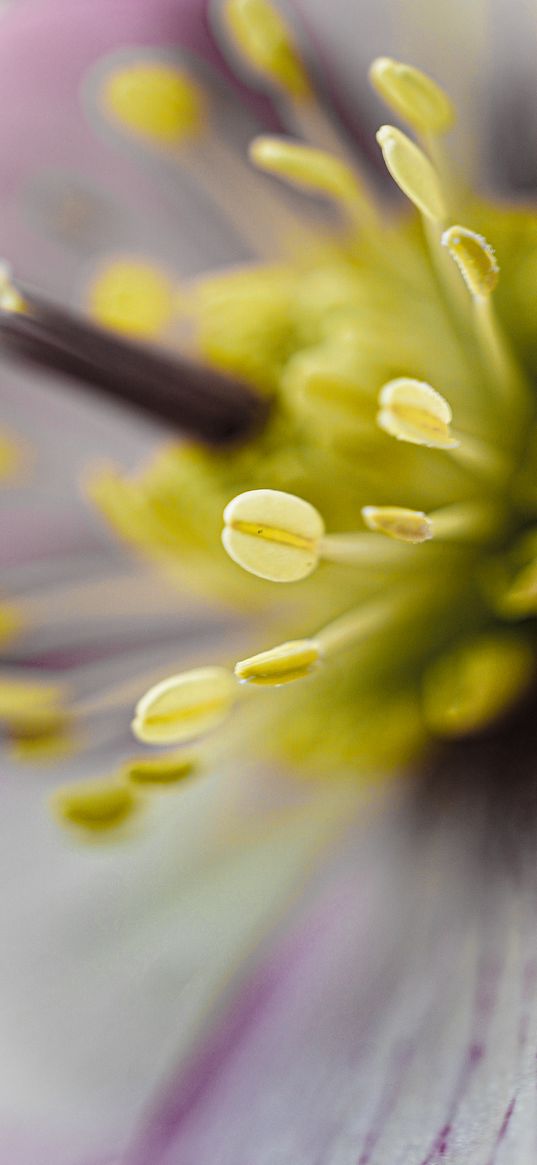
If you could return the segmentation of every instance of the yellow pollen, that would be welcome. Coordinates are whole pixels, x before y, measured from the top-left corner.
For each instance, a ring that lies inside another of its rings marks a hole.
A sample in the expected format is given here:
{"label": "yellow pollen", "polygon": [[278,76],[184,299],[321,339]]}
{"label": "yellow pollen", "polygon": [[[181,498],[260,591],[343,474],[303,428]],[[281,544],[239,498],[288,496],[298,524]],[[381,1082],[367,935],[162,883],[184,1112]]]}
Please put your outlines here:
{"label": "yellow pollen", "polygon": [[278,582],[298,581],[308,576],[317,567],[320,551],[320,541],[324,532],[324,524],[316,509],[303,499],[281,491],[267,490],[253,490],[238,496],[229,503],[224,512],[223,545],[230,557],[244,569],[262,578]]}
{"label": "yellow pollen", "polygon": [[447,210],[438,174],[422,150],[403,133],[394,127],[386,125],[380,128],[376,136],[382,151],[386,166],[397,185],[424,216],[435,222],[442,222],[446,218]]}
{"label": "yellow pollen", "polygon": [[320,646],[315,640],[305,639],[306,640],[290,641],[237,663],[234,670],[237,678],[241,681],[261,685],[275,686],[303,678],[311,672],[320,659]]}
{"label": "yellow pollen", "polygon": [[353,171],[344,162],[327,152],[281,137],[262,136],[252,142],[249,150],[251,159],[256,166],[266,172],[274,174],[310,193],[331,198],[355,210],[364,197]]}
{"label": "yellow pollen", "polygon": [[421,543],[431,539],[433,535],[431,522],[424,512],[398,507],[383,507],[367,506],[362,508],[362,513],[365,523],[371,531],[379,532],[399,541],[414,543]]}
{"label": "yellow pollen", "polygon": [[499,275],[499,269],[493,250],[483,237],[466,228],[459,226],[452,226],[442,234],[442,244],[447,247],[458,266],[471,295],[477,298],[489,296],[497,286]]}
{"label": "yellow pollen", "polygon": [[150,689],[137,704],[132,728],[135,736],[144,743],[155,744],[179,743],[196,737],[214,728],[229,714],[236,697],[236,689],[232,674],[222,667],[207,667],[193,670],[167,678]]}
{"label": "yellow pollen", "polygon": [[398,378],[385,385],[381,391],[379,398],[380,410],[377,417],[377,422],[384,431],[400,440],[424,446],[446,450],[456,448],[459,442],[450,435],[450,425],[452,414],[449,404],[436,390],[426,383],[409,378]]}
{"label": "yellow pollen", "polygon": [[105,831],[122,825],[133,813],[138,806],[138,800],[134,792],[128,785],[114,782],[110,780],[100,780],[76,785],[71,785],[58,789],[51,798],[51,809],[61,823],[72,825],[91,832]]}
{"label": "yellow pollen", "polygon": [[102,326],[127,335],[152,339],[162,334],[174,314],[176,290],[166,275],[153,265],[136,259],[120,258],[106,264],[96,275],[88,288],[87,299],[89,313],[94,320]]}
{"label": "yellow pollen", "polygon": [[148,757],[138,757],[126,762],[121,771],[122,778],[134,786],[149,789],[174,786],[181,783],[187,778],[193,775],[198,771],[199,763],[197,759],[192,753],[180,752]]}
{"label": "yellow pollen", "polygon": [[204,115],[203,95],[193,81],[177,69],[161,61],[140,60],[116,69],[108,74],[104,82],[101,99],[108,115],[134,133],[162,145],[179,144],[188,138],[197,135],[202,127]]}
{"label": "yellow pollen", "polygon": [[250,67],[272,84],[294,98],[303,99],[310,95],[310,84],[290,31],[281,16],[267,0],[227,0],[223,7],[222,14],[233,42]]}
{"label": "yellow pollen", "polygon": [[418,132],[443,133],[450,129],[455,119],[453,105],[441,87],[426,74],[418,69],[387,57],[379,57],[372,64],[369,75],[373,86],[389,107]]}
{"label": "yellow pollen", "polygon": [[441,736],[461,736],[478,731],[510,708],[527,688],[534,673],[535,663],[530,644],[520,637],[500,632],[491,632],[461,644],[432,664],[425,676],[423,698],[424,714],[431,730]]}

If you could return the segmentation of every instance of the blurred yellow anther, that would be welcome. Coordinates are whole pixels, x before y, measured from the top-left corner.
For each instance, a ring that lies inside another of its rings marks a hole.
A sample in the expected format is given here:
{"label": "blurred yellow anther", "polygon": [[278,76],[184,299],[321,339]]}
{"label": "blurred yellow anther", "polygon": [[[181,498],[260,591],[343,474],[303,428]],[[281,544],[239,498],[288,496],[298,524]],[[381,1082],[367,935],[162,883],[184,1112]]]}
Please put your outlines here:
{"label": "blurred yellow anther", "polygon": [[202,128],[204,112],[204,102],[203,95],[195,83],[182,72],[163,61],[142,59],[118,67],[106,75],[101,94],[101,100],[107,115],[132,132],[161,145],[179,144],[185,139],[195,136]]}
{"label": "blurred yellow anther", "polygon": [[394,127],[387,125],[380,128],[376,136],[382,151],[386,166],[394,180],[402,191],[425,217],[439,223],[446,218],[447,210],[439,178],[437,172],[422,150],[403,133]]}
{"label": "blurred yellow anther", "polygon": [[227,0],[222,9],[222,14],[233,42],[250,67],[267,80],[294,98],[304,98],[310,95],[310,84],[299,54],[293,42],[292,33],[281,16],[267,0]]}
{"label": "blurred yellow anther", "polygon": [[44,722],[53,716],[57,716],[60,709],[64,695],[63,689],[57,685],[43,683],[42,684],[13,679],[8,676],[0,676],[0,719],[5,721],[14,726],[25,724],[29,722],[33,724]]}
{"label": "blurred yellow anther", "polygon": [[351,168],[339,159],[324,151],[282,137],[262,136],[254,139],[250,147],[250,158],[256,166],[266,172],[274,174],[310,193],[327,197],[343,204],[348,208],[355,209],[364,198],[358,182]]}
{"label": "blurred yellow anther", "polygon": [[148,789],[173,786],[180,783],[197,772],[199,766],[197,758],[191,753],[181,752],[147,757],[137,757],[126,762],[122,767],[121,776],[133,786]]}
{"label": "blurred yellow anther", "polygon": [[424,446],[441,449],[453,449],[460,443],[452,437],[449,428],[452,417],[452,411],[447,401],[427,383],[408,378],[398,378],[386,384],[381,391],[379,398],[380,409],[377,418],[378,424],[384,431],[400,440]]}
{"label": "blurred yellow anther", "polygon": [[305,500],[285,492],[263,489],[240,494],[230,502],[224,512],[223,545],[230,557],[239,565],[258,577],[278,582],[293,582],[307,577],[317,566],[320,553],[320,541],[324,533],[324,524],[317,510]]}
{"label": "blurred yellow anther", "polygon": [[401,507],[386,507],[366,506],[361,510],[364,521],[370,530],[382,533],[396,540],[411,543],[421,543],[431,539],[433,535],[431,522],[425,513]]}
{"label": "blurred yellow anther", "polygon": [[137,704],[132,727],[135,736],[144,743],[155,744],[177,743],[194,738],[216,727],[229,713],[236,697],[236,687],[231,673],[222,667],[204,667],[172,676],[152,687]]}
{"label": "blurred yellow anther", "polygon": [[375,89],[391,109],[418,132],[443,133],[451,127],[455,118],[453,105],[441,87],[426,74],[418,69],[387,57],[379,57],[373,63],[370,69],[370,79]]}
{"label": "blurred yellow anther", "polygon": [[535,662],[530,644],[521,638],[501,633],[489,633],[463,644],[439,659],[431,666],[425,676],[423,698],[424,712],[429,727],[436,733],[443,736],[461,736],[478,731],[511,707],[527,688],[534,672]]}
{"label": "blurred yellow anther", "polygon": [[320,646],[315,640],[305,639],[284,643],[247,659],[238,662],[235,666],[235,674],[239,680],[259,685],[279,685],[303,678],[310,673],[320,658]]}
{"label": "blurred yellow anther", "polygon": [[489,296],[495,290],[499,276],[499,268],[493,250],[483,237],[464,227],[458,226],[452,226],[442,234],[442,244],[447,247],[451,255],[457,263],[468,289],[473,297],[480,298]]}
{"label": "blurred yellow anther", "polygon": [[100,780],[60,788],[53,795],[50,802],[52,811],[61,822],[92,832],[104,831],[121,825],[131,816],[138,806],[136,795],[128,785],[114,782],[110,780]]}
{"label": "blurred yellow anther", "polygon": [[23,613],[19,611],[17,607],[13,605],[2,604],[0,607],[0,644],[10,641],[15,636],[20,632],[24,625],[24,617]]}
{"label": "blurred yellow anther", "polygon": [[127,335],[149,339],[157,337],[162,333],[172,317],[175,307],[175,288],[165,274],[152,264],[127,257],[110,261],[96,274],[88,289],[87,296],[88,310],[93,319],[102,326]]}

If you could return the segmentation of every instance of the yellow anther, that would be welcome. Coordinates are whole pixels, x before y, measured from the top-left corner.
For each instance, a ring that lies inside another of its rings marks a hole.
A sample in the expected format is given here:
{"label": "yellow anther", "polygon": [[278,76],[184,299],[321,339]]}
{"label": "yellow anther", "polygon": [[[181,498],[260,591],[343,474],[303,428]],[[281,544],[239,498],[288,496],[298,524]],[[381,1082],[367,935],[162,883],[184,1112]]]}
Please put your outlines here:
{"label": "yellow anther", "polygon": [[278,582],[293,582],[307,577],[316,568],[320,554],[320,541],[324,533],[324,524],[317,510],[303,499],[281,491],[262,489],[241,494],[232,500],[225,509],[222,542],[227,552],[236,563],[258,577]]}
{"label": "yellow anther", "polygon": [[380,57],[375,60],[370,69],[370,79],[374,87],[389,107],[418,132],[444,133],[451,127],[455,119],[455,113],[452,103],[443,89],[426,74],[418,69],[387,57]]}
{"label": "yellow anther", "polygon": [[24,626],[24,615],[13,605],[2,604],[0,607],[0,644],[7,642],[19,633]]}
{"label": "yellow anther", "polygon": [[222,14],[234,44],[248,64],[260,75],[294,98],[306,98],[311,92],[308,77],[294,43],[291,31],[275,8],[265,0],[227,0],[223,7]]}
{"label": "yellow anther", "polygon": [[101,94],[101,100],[107,115],[128,130],[161,145],[173,145],[197,134],[202,127],[204,114],[204,102],[203,95],[197,85],[182,72],[163,61],[142,59],[115,68],[106,75]]}
{"label": "yellow anther", "polygon": [[127,784],[117,783],[110,780],[100,780],[81,784],[71,785],[58,789],[53,795],[50,802],[52,810],[61,823],[66,823],[91,832],[97,832],[114,828],[121,825],[131,816],[138,806],[138,801],[135,793]]}
{"label": "yellow anther", "polygon": [[232,674],[222,667],[204,667],[172,676],[152,687],[137,704],[132,728],[135,736],[144,743],[159,744],[179,743],[196,737],[216,727],[229,713],[236,697],[236,687]]}
{"label": "yellow anther", "polygon": [[386,432],[400,440],[424,446],[441,449],[457,448],[459,442],[452,437],[449,428],[452,417],[452,411],[447,401],[434,389],[426,383],[410,378],[398,378],[386,384],[381,391],[379,398],[380,410],[377,417],[378,424]]}
{"label": "yellow anther", "polygon": [[447,247],[459,268],[470,293],[476,298],[481,298],[489,296],[497,286],[499,275],[499,268],[492,248],[483,237],[464,227],[458,226],[452,226],[442,234],[442,244]]}
{"label": "yellow anther", "polygon": [[315,640],[305,639],[285,643],[249,658],[238,662],[235,666],[235,674],[239,680],[259,685],[279,685],[303,678],[310,673],[320,658],[320,646]]}
{"label": "yellow anther", "polygon": [[197,759],[193,754],[181,751],[162,755],[146,757],[137,757],[126,762],[123,766],[121,772],[122,778],[134,786],[147,789],[173,786],[180,783],[198,771],[199,764]]}
{"label": "yellow anther", "polygon": [[533,675],[535,663],[530,644],[522,639],[511,635],[490,633],[463,644],[434,663],[426,674],[423,695],[425,717],[430,728],[441,736],[460,736],[478,731],[511,707],[526,689]]}
{"label": "yellow anther", "polygon": [[431,539],[433,535],[432,524],[424,512],[398,507],[386,507],[366,506],[361,510],[364,521],[370,530],[382,533],[396,540],[411,543],[421,543]]}
{"label": "yellow anther", "polygon": [[175,309],[175,289],[165,274],[152,264],[129,258],[122,258],[108,262],[97,274],[88,288],[87,299],[89,314],[102,326],[125,334],[149,339],[157,337],[162,333],[172,317]]}
{"label": "yellow anther", "polygon": [[310,193],[328,197],[353,208],[362,201],[363,195],[358,182],[351,168],[339,159],[323,150],[317,149],[282,137],[262,136],[254,139],[250,147],[250,158],[256,166],[266,172],[274,174]]}
{"label": "yellow anther", "polygon": [[59,685],[49,684],[42,684],[13,679],[6,675],[0,677],[0,719],[4,720],[11,724],[16,725],[20,723],[35,722],[41,717],[47,717],[58,712],[65,694],[63,689]]}
{"label": "yellow anther", "polygon": [[394,127],[386,125],[379,130],[376,136],[382,151],[386,166],[394,180],[402,191],[425,217],[437,223],[445,220],[447,213],[445,201],[437,172],[422,150],[403,133]]}

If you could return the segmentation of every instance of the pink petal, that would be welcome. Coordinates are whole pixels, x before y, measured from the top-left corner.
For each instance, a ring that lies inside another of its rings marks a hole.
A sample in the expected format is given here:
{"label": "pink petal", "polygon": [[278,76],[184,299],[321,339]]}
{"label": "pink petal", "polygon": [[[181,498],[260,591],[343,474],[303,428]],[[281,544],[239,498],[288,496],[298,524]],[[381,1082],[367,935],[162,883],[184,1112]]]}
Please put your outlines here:
{"label": "pink petal", "polygon": [[464,814],[421,830],[404,801],[355,829],[338,863],[320,873],[295,928],[276,943],[233,999],[226,1019],[209,1035],[204,1049],[169,1085],[134,1143],[127,1165],[273,1165],[502,1165],[530,1165],[537,1151],[535,1068],[537,953],[533,876],[522,881],[485,870],[475,858],[476,837],[465,831]]}

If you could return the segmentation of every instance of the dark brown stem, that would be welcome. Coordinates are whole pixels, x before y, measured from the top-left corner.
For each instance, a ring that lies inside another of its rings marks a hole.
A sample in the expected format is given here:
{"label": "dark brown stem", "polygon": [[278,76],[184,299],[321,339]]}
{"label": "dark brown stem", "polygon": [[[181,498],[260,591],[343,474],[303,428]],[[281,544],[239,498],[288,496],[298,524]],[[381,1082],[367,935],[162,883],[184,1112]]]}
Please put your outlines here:
{"label": "dark brown stem", "polygon": [[136,408],[188,435],[209,444],[226,446],[245,441],[265,424],[269,411],[269,404],[244,383],[183,358],[142,344],[122,339],[94,325],[72,312],[51,303],[25,287],[18,287],[26,306],[24,311],[0,311],[0,344],[4,350],[46,370],[73,378],[81,387]]}

